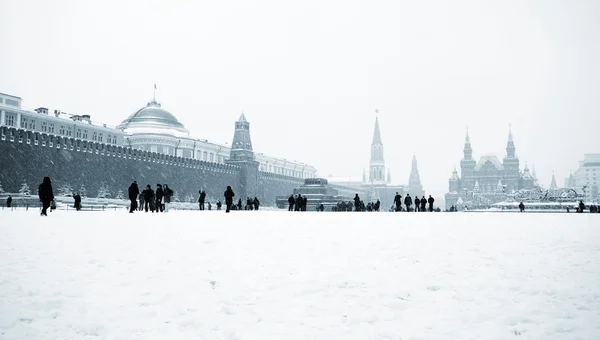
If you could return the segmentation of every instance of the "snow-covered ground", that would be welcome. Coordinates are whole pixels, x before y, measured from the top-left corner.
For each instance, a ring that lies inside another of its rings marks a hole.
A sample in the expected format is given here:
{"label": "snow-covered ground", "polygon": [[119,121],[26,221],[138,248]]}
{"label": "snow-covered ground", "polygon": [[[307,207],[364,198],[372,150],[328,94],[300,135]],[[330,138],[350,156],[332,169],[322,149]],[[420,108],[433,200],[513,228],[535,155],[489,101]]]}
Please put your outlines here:
{"label": "snow-covered ground", "polygon": [[293,213],[273,211],[260,212],[174,211],[167,214],[127,213],[123,211],[88,212],[56,211],[42,219],[36,210],[0,211],[0,339],[400,339],[600,339],[600,214],[442,213]]}

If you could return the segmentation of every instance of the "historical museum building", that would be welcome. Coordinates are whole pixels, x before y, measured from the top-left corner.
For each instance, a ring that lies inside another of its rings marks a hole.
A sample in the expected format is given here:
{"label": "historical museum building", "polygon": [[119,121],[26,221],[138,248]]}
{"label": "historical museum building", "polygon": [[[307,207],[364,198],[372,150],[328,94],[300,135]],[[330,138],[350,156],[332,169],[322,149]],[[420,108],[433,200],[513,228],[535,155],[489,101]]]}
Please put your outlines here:
{"label": "historical museum building", "polygon": [[[208,196],[220,197],[225,186],[231,184],[239,188],[240,198],[244,195],[259,195],[265,203],[274,203],[276,195],[291,192],[295,186],[316,175],[316,170],[312,165],[253,152],[249,130],[250,125],[243,113],[235,124],[234,138],[231,145],[216,143],[193,136],[178,119],[154,99],[128,117],[116,127],[94,124],[90,115],[71,114],[42,107],[32,110],[22,109],[20,97],[0,93],[0,143],[0,161],[3,165],[0,171],[0,182],[7,191],[23,184],[34,185],[45,175],[53,175],[60,185],[67,186],[75,191],[86,183],[88,195],[96,187],[113,185],[112,192],[124,189],[135,179],[149,183],[177,183],[181,194],[195,195],[198,189],[213,187]],[[119,158],[108,160],[107,156]],[[104,172],[93,171],[106,168]],[[143,162],[150,163],[142,167]]]}
{"label": "historical museum building", "polygon": [[501,161],[495,156],[482,156],[479,161],[475,161],[468,131],[466,137],[463,152],[463,158],[460,163],[461,173],[460,178],[455,168],[449,181],[449,191],[445,196],[446,208],[459,204],[467,204],[473,202],[497,203],[506,200],[508,194],[524,189],[532,189],[538,187],[535,170],[531,173],[526,165],[522,172],[519,167],[519,160],[515,153],[515,147],[512,133],[509,128],[508,142],[506,148],[506,157]]}
{"label": "historical museum building", "polygon": [[376,117],[371,149],[369,165],[369,173],[363,172],[362,178],[348,177],[327,177],[329,183],[343,186],[353,188],[359,193],[367,193],[368,197],[362,199],[366,202],[373,202],[378,199],[382,201],[382,206],[386,211],[393,203],[393,199],[396,192],[400,193],[403,197],[408,193],[413,197],[417,196],[422,197],[424,193],[421,183],[417,167],[416,157],[414,155],[412,161],[412,166],[408,185],[396,185],[392,184],[391,173],[389,167],[386,172],[384,153],[384,147],[382,141],[378,117]]}

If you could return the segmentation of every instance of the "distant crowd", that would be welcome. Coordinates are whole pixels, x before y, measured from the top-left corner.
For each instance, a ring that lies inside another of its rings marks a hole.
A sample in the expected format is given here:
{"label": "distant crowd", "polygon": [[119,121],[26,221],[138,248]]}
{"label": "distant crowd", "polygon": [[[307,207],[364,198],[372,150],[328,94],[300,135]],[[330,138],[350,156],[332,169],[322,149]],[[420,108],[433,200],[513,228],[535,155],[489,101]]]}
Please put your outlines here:
{"label": "distant crowd", "polygon": [[[128,195],[131,203],[129,212],[132,213],[137,210],[148,212],[163,212],[167,211],[168,205],[171,201],[174,191],[166,185],[157,184],[156,191],[148,184],[144,190],[140,193],[137,181],[134,181],[128,189]],[[248,197],[244,206],[241,198],[234,205],[233,198],[235,195],[230,186],[228,186],[224,194],[226,209],[227,213],[232,210],[259,210],[260,202],[257,197],[252,198]],[[206,192],[200,189],[199,193],[198,204],[199,210],[212,210],[212,203],[206,200]],[[219,199],[215,204],[217,210],[222,210],[222,203]]]}
{"label": "distant crowd", "polygon": [[[135,181],[128,187],[128,195],[130,202],[130,213],[137,211],[163,212],[168,211],[168,205],[175,193],[167,184],[157,184],[155,191],[149,184],[140,192],[137,182]],[[403,198],[397,191],[389,211],[402,212],[410,212],[441,211],[433,208],[435,200],[430,194],[428,199],[424,196],[413,198],[408,194]],[[234,204],[235,193],[229,185],[223,194],[225,201],[225,209],[227,213],[233,210],[259,210],[260,202],[257,197],[251,198],[247,196],[245,205],[240,197]],[[381,205],[380,201],[365,203],[356,193],[353,201],[343,202],[338,202],[335,206],[331,207],[331,211],[361,211],[376,212],[380,211]],[[56,209],[55,199],[50,178],[45,176],[38,188],[39,199],[42,204],[41,215],[47,217],[47,211]],[[288,199],[288,211],[307,211],[308,200],[306,196],[291,194]],[[197,202],[199,210],[212,210],[213,204],[206,199],[207,195],[204,190],[200,190]],[[599,213],[598,205],[592,204],[587,208],[582,200],[574,210],[580,214],[587,209],[591,213]],[[77,211],[81,210],[81,203],[82,199],[80,195],[73,193],[74,207]],[[318,203],[314,206],[316,211],[325,211],[323,203]],[[8,196],[5,206],[9,208],[13,206],[12,197]],[[223,203],[218,199],[215,203],[216,210],[221,210]],[[521,201],[518,207],[521,212],[525,212],[525,204]],[[451,206],[450,211],[457,211],[456,206]],[[566,206],[566,211],[570,213],[570,208]]]}

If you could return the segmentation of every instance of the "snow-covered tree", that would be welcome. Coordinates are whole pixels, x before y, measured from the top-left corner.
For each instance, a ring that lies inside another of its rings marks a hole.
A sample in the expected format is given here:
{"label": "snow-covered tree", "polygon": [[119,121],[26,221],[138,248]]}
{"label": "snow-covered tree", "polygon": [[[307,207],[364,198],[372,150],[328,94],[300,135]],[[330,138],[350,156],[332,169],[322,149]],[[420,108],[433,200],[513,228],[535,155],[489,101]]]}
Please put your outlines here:
{"label": "snow-covered tree", "polygon": [[98,192],[97,198],[110,198],[111,196],[111,195],[106,185],[103,183],[100,188]]}
{"label": "snow-covered tree", "polygon": [[178,202],[180,201],[178,192],[176,190],[174,194],[172,197],[172,202]]}
{"label": "snow-covered tree", "polygon": [[0,183],[0,193],[4,193],[5,192],[1,184],[1,181]]}
{"label": "snow-covered tree", "polygon": [[82,198],[85,197],[87,197],[87,191],[84,185],[82,184],[79,190],[79,193]]}
{"label": "snow-covered tree", "polygon": [[58,189],[58,193],[60,196],[64,196],[68,197],[72,196],[73,192],[73,190],[70,184],[66,183],[65,183]]}
{"label": "snow-covered tree", "polygon": [[120,200],[124,199],[123,193],[121,189],[119,189],[115,198],[118,199],[122,199]]}
{"label": "snow-covered tree", "polygon": [[195,199],[191,193],[188,193],[185,197],[184,201],[190,203],[191,203],[195,202]]}
{"label": "snow-covered tree", "polygon": [[22,184],[20,189],[19,190],[19,194],[26,195],[30,195],[30,189],[28,185],[25,180],[24,180]]}

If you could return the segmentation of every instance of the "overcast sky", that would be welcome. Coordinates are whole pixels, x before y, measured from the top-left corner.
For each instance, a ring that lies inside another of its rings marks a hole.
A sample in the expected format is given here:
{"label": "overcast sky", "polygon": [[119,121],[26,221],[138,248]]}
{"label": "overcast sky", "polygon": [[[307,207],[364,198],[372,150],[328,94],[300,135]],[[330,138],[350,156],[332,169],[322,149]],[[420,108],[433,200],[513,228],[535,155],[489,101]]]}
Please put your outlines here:
{"label": "overcast sky", "polygon": [[474,158],[493,153],[501,159],[505,156],[509,122],[512,126],[517,153],[522,167],[535,165],[541,184],[548,186],[554,169],[559,186],[585,153],[600,152],[600,1],[504,1],[326,1],[308,0],[293,2],[275,0],[235,1],[103,1],[57,0],[51,1],[3,0],[0,15],[0,91],[20,96],[26,108],[43,106],[68,112],[91,114],[94,121],[116,125],[152,98],[153,82],[158,83],[157,99],[195,135],[215,141],[231,143],[235,121],[243,110],[249,121],[255,151],[313,164],[322,176],[360,176],[368,164],[376,107],[379,111],[386,166],[391,168],[393,183],[407,183],[413,154],[417,156],[421,180],[427,193],[445,194],[454,164],[459,168],[467,125],[471,136]]}

